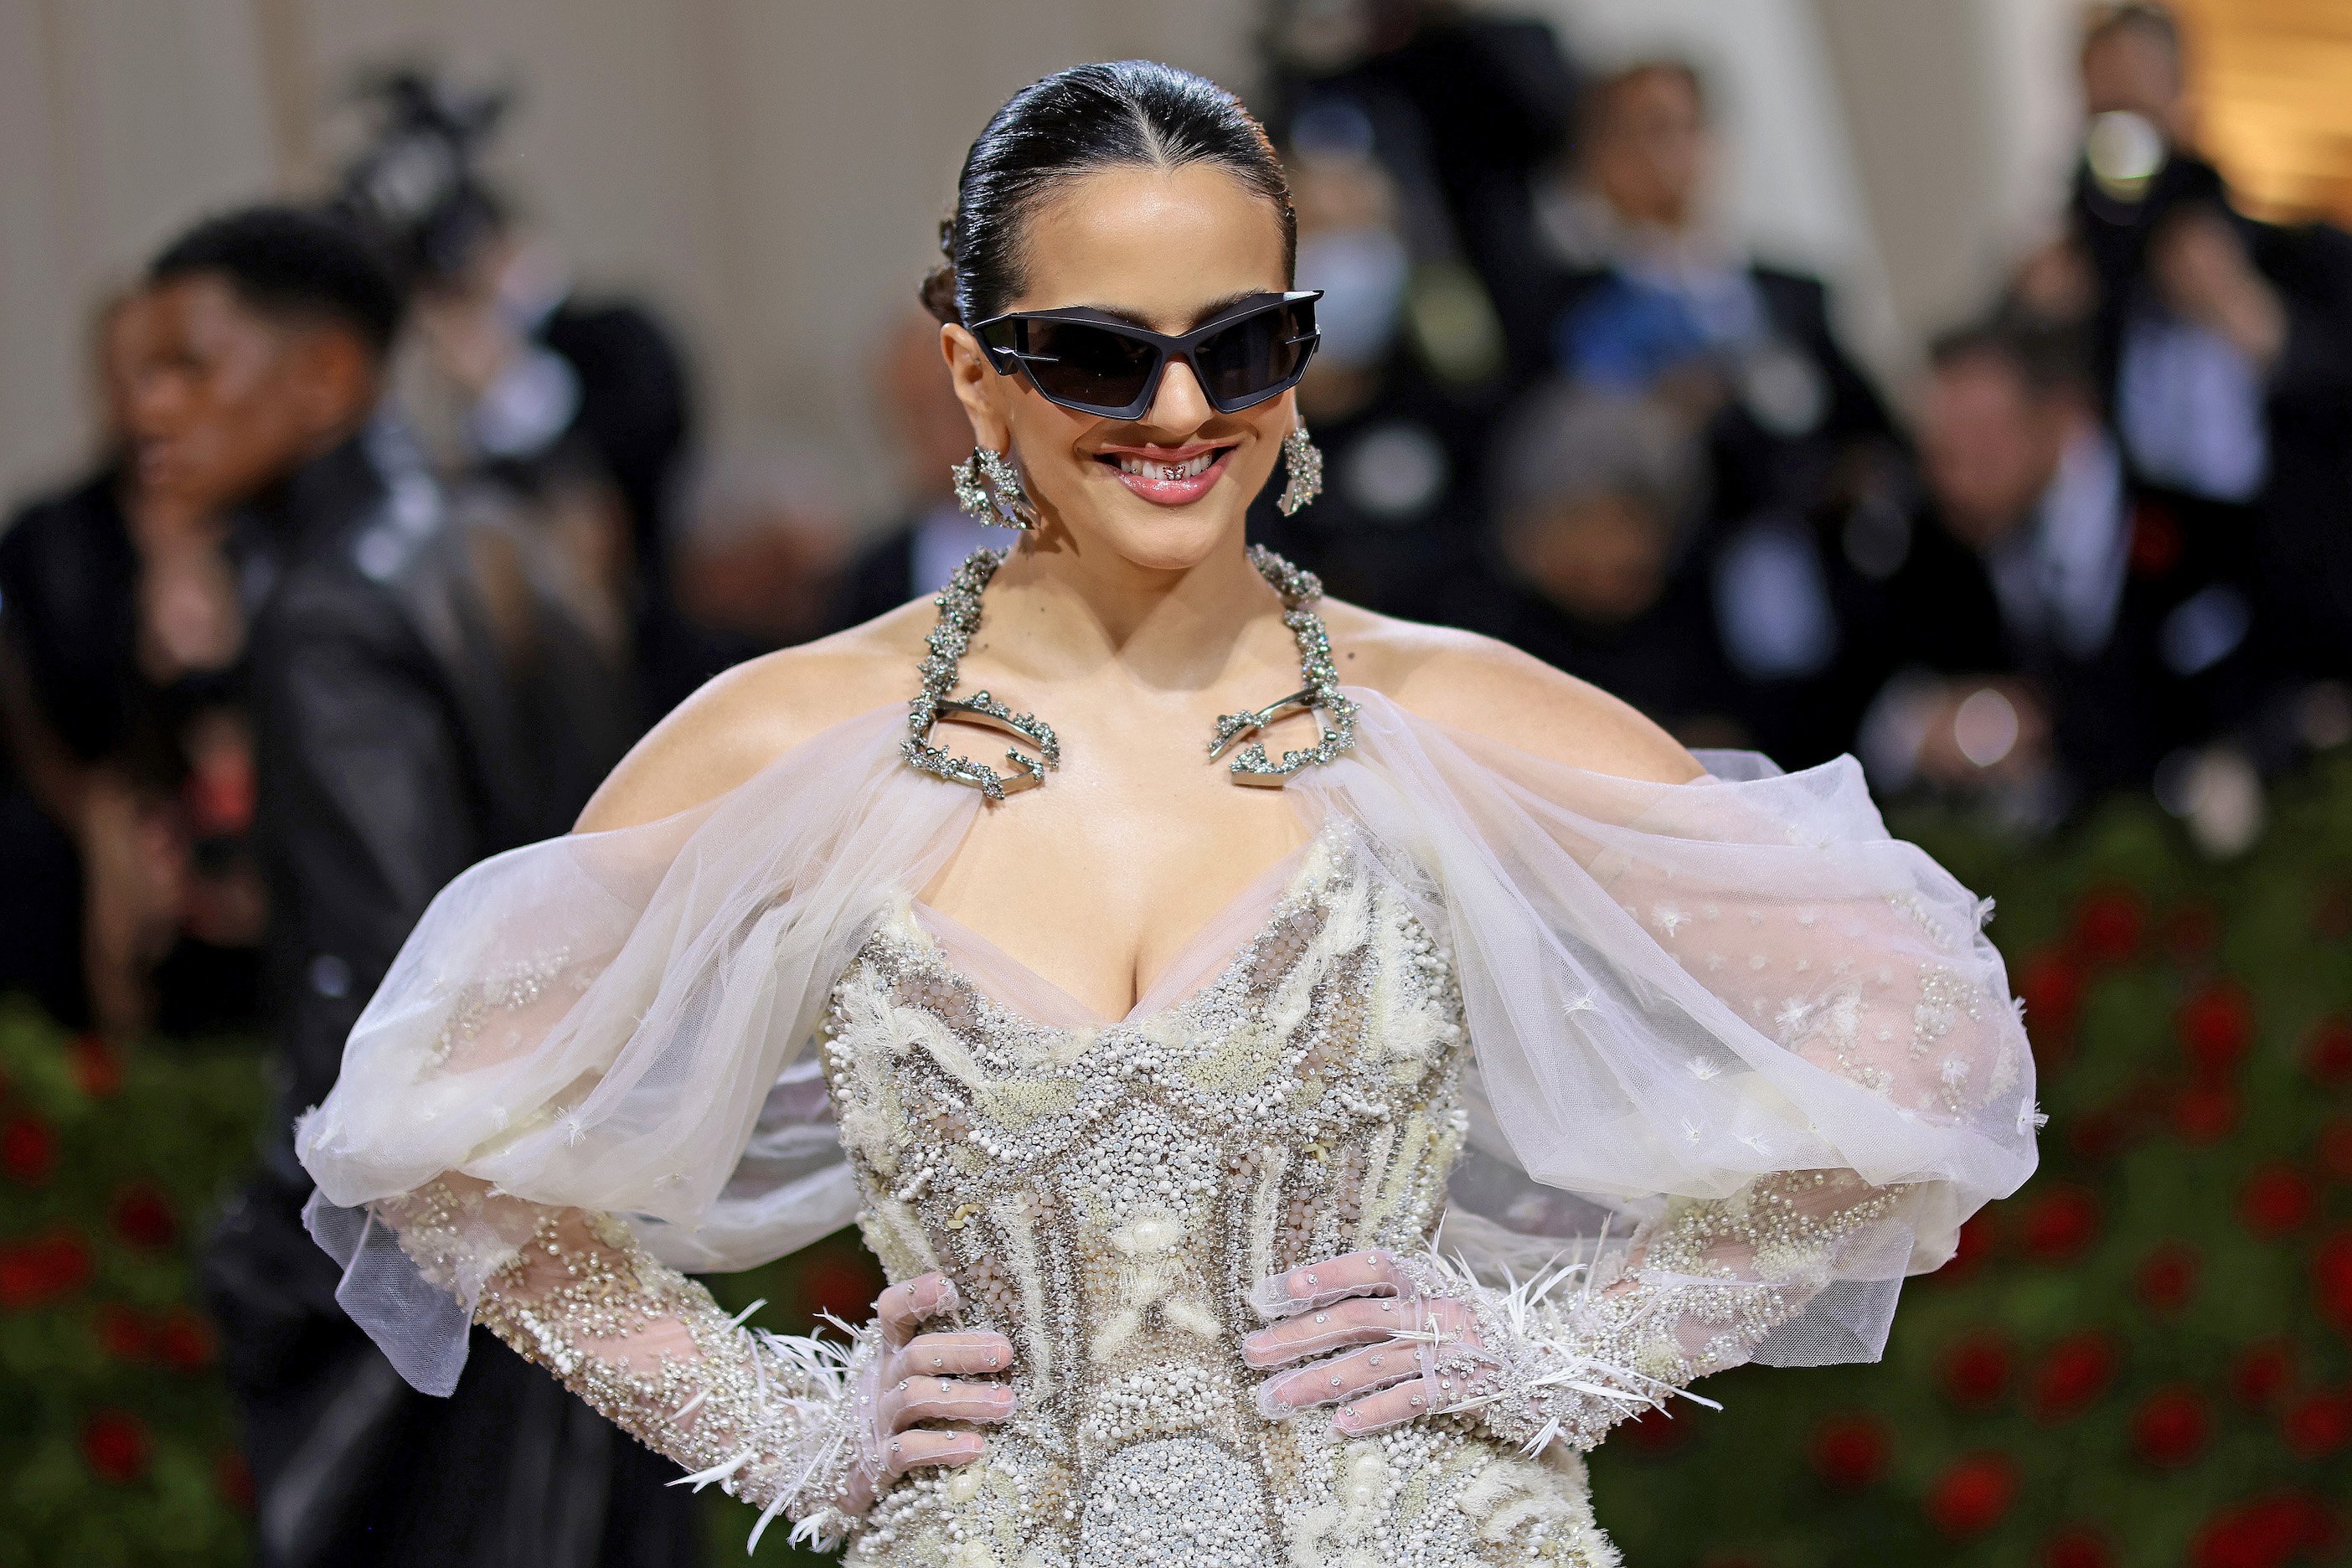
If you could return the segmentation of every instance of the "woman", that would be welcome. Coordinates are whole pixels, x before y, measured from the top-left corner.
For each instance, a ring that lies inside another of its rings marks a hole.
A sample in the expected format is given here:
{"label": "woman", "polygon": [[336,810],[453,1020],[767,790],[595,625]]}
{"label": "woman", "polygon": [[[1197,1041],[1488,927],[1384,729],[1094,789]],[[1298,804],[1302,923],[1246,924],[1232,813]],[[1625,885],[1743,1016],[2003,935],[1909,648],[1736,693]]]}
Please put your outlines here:
{"label": "woman", "polygon": [[[650,1444],[860,1563],[1611,1563],[1586,1501],[1580,1451],[1698,1374],[1749,1359],[1806,1363],[1875,1354],[1901,1279],[1948,1257],[1959,1221],[2032,1167],[2032,1066],[1975,900],[1880,826],[1849,763],[1791,778],[1694,759],[1621,703],[1494,644],[1320,602],[1315,581],[1243,542],[1244,507],[1281,463],[1287,505],[1312,499],[1318,463],[1288,395],[1313,348],[1312,299],[1291,290],[1292,222],[1278,163],[1257,124],[1221,89],[1166,67],[1133,61],[1064,71],[1016,94],[973,144],[928,299],[977,443],[962,499],[1027,531],[1008,555],[977,554],[937,601],[737,668],[673,714],[614,774],[571,837],[487,862],[444,892],[354,1033],[338,1089],[301,1126],[318,1234],[349,1266],[342,1299],[421,1386],[449,1381],[468,1320],[488,1324]],[[895,1281],[849,1341],[772,1337],[729,1320],[673,1267],[742,1268],[855,1218]],[[958,753],[975,720],[1018,739],[1002,766]]]}

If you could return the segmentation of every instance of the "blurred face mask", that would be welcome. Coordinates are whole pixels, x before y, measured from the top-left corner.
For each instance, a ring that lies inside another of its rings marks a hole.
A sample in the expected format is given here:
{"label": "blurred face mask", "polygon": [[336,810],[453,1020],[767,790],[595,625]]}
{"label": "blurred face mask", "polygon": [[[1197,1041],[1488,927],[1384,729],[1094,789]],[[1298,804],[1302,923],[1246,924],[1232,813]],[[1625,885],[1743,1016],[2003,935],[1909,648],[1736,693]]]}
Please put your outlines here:
{"label": "blurred face mask", "polygon": [[1323,231],[1300,238],[1296,267],[1300,288],[1325,291],[1317,307],[1317,325],[1321,336],[1319,353],[1327,362],[1351,367],[1377,363],[1387,353],[1396,332],[1410,268],[1403,243],[1392,231],[1377,225]]}

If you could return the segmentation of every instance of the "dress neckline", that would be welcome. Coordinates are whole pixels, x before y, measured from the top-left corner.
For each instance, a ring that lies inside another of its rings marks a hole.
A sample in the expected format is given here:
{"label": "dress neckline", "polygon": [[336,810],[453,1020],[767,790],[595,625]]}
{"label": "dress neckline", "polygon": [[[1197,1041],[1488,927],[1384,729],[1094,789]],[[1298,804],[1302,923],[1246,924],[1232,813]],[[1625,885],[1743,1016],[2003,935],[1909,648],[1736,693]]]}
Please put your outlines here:
{"label": "dress neckline", "polygon": [[910,921],[940,966],[1002,1011],[1035,1026],[1063,1033],[1138,1026],[1183,1008],[1216,987],[1274,926],[1281,911],[1313,876],[1318,854],[1333,835],[1328,826],[1289,851],[1225,902],[1192,934],[1122,1017],[1105,1016],[982,935],[910,894],[906,901]]}

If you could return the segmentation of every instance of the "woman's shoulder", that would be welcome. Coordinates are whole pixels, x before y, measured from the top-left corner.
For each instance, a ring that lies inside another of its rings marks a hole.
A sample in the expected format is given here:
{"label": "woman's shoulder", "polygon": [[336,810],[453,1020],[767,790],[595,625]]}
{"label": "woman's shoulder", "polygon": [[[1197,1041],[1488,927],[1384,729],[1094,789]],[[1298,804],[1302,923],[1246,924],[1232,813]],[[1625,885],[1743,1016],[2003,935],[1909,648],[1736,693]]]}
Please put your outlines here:
{"label": "woman's shoulder", "polygon": [[1620,777],[1682,783],[1704,772],[1685,748],[1629,704],[1495,638],[1466,631],[1408,621],[1331,600],[1323,611],[1343,683],[1371,688],[1412,713],[1502,742],[1553,762]]}
{"label": "woman's shoulder", "polygon": [[792,748],[840,722],[911,696],[932,615],[927,603],[918,600],[842,633],[747,660],[713,678],[653,728],[620,763],[583,809],[576,831],[601,831],[654,821],[714,799],[742,784]]}

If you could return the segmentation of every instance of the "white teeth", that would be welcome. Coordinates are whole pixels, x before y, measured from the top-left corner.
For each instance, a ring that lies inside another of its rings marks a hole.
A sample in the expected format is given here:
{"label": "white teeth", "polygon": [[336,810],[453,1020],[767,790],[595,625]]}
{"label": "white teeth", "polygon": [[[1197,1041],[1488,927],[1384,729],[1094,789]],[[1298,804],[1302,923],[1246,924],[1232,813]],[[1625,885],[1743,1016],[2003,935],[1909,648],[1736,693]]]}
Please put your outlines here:
{"label": "white teeth", "polygon": [[1120,455],[1118,465],[1123,472],[1158,481],[1192,479],[1203,473],[1218,455],[1217,450],[1208,450],[1179,463],[1165,463],[1129,455]]}

